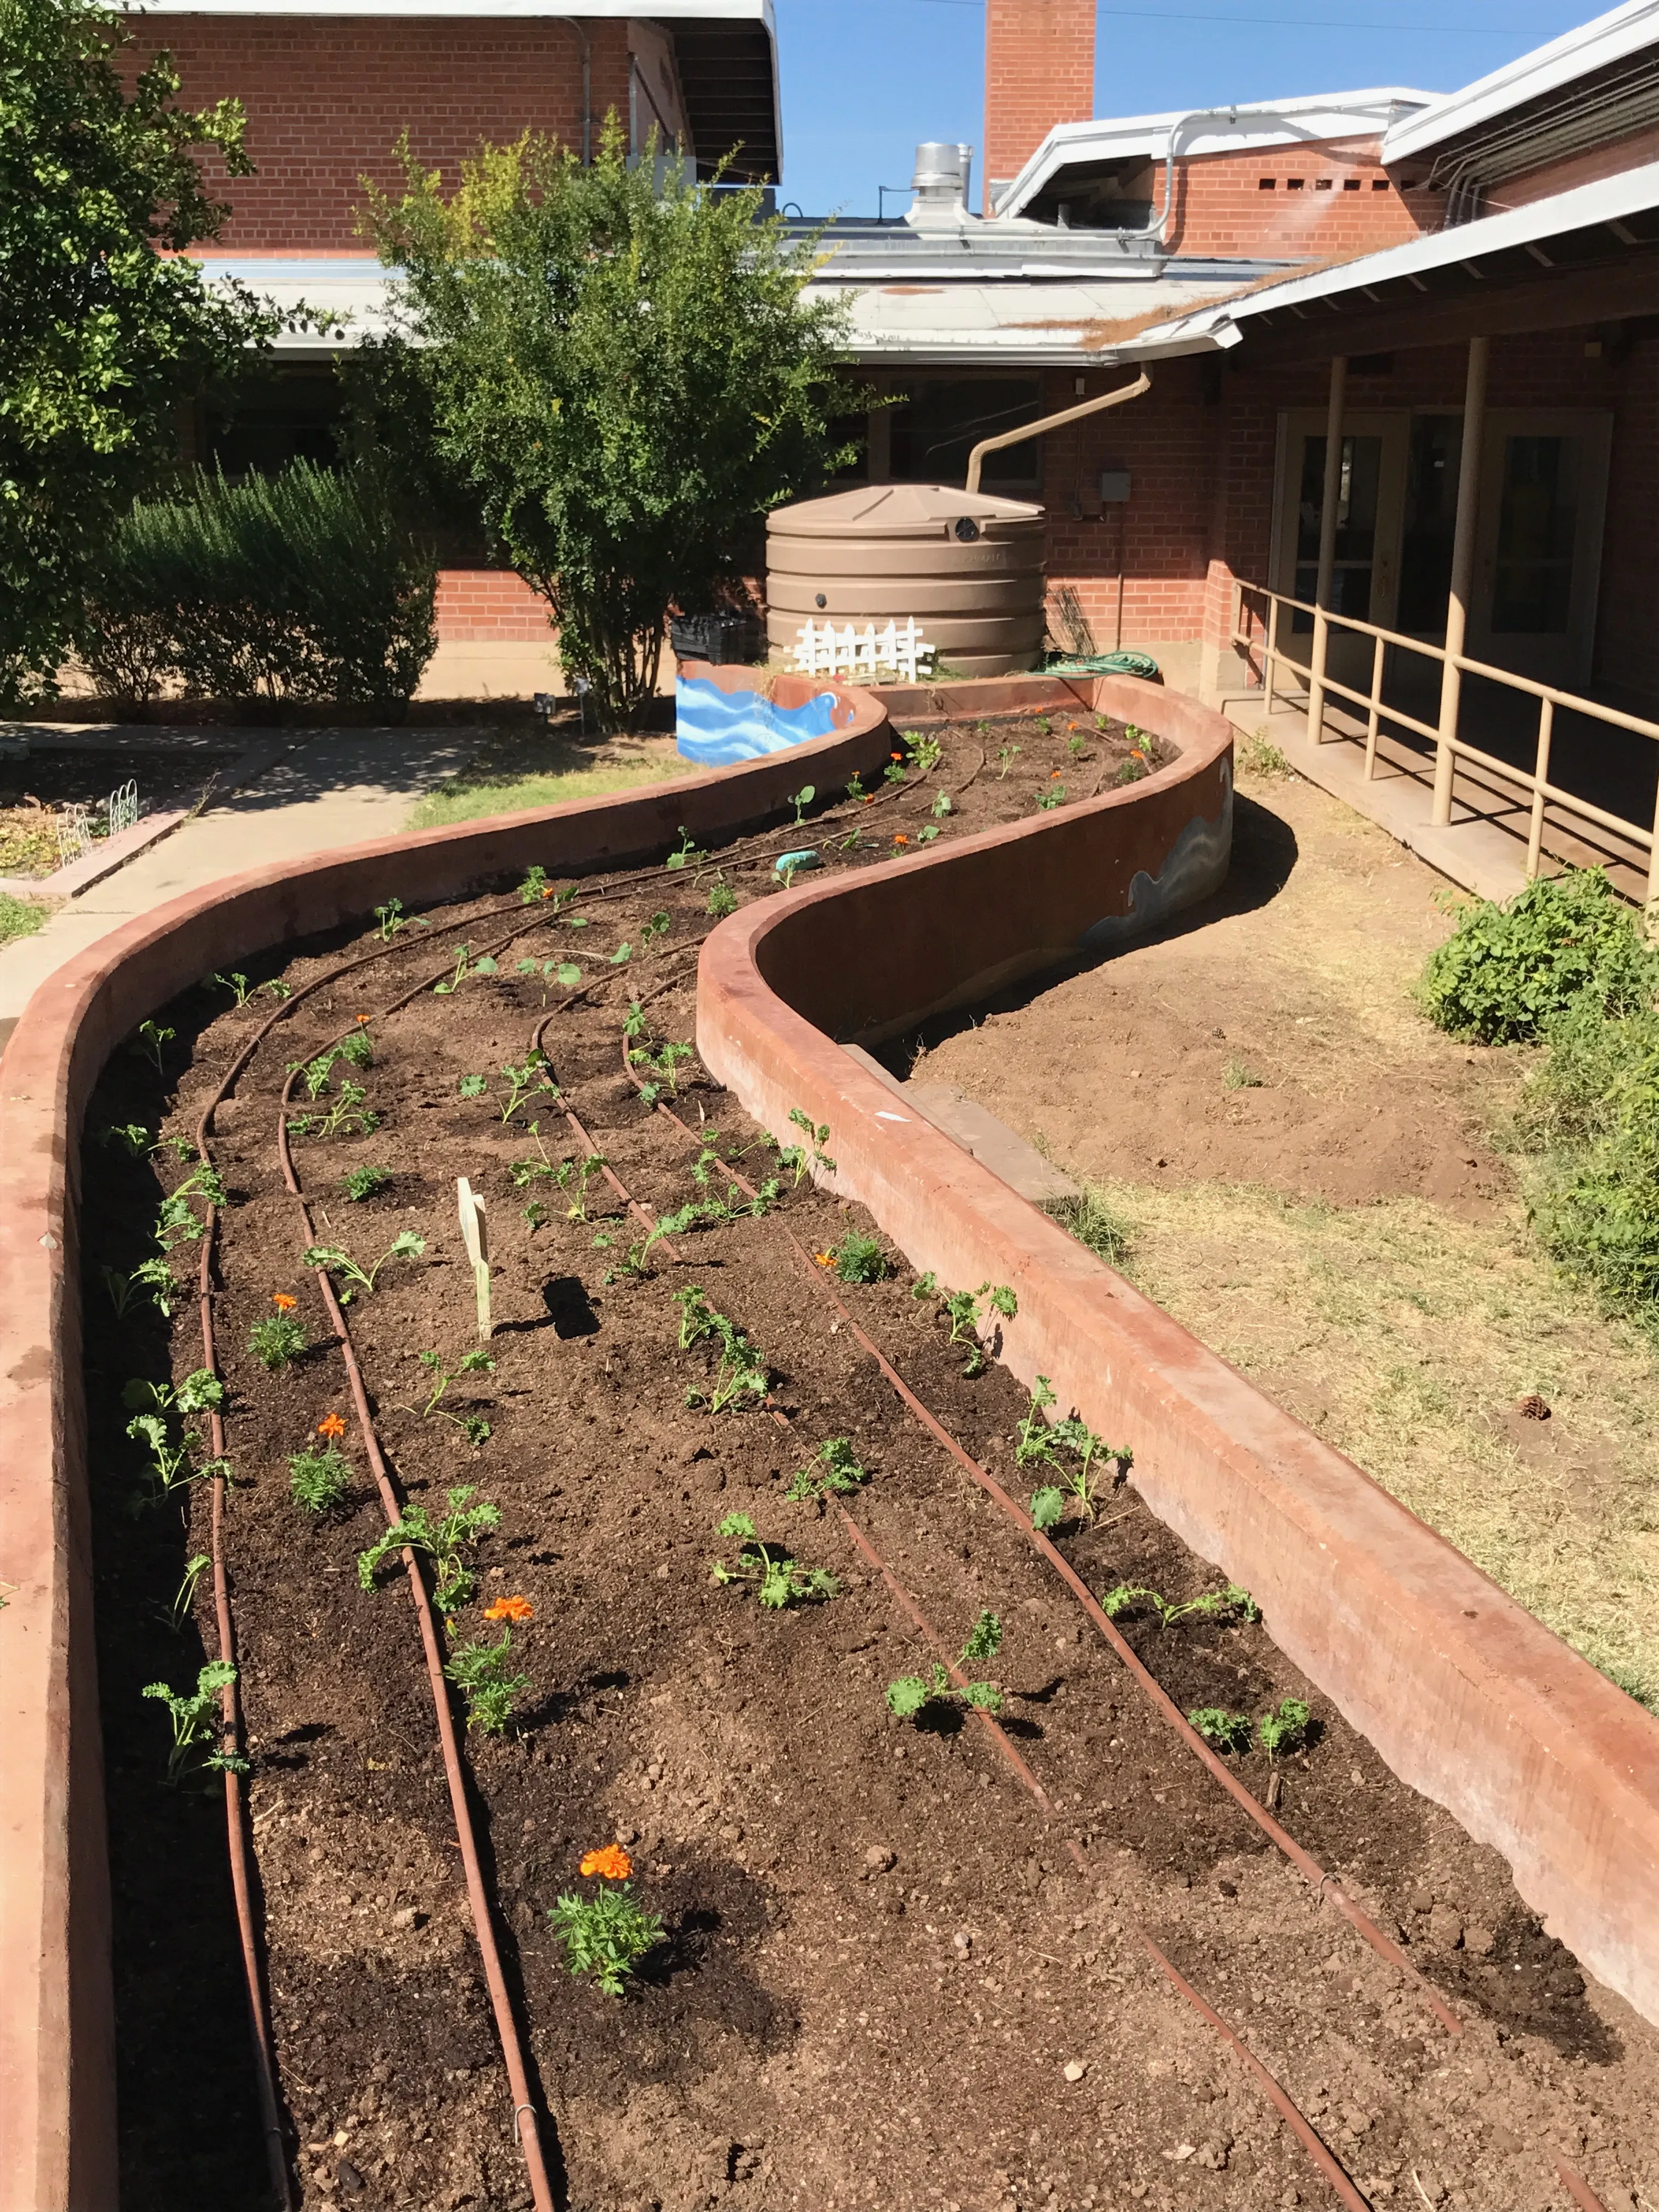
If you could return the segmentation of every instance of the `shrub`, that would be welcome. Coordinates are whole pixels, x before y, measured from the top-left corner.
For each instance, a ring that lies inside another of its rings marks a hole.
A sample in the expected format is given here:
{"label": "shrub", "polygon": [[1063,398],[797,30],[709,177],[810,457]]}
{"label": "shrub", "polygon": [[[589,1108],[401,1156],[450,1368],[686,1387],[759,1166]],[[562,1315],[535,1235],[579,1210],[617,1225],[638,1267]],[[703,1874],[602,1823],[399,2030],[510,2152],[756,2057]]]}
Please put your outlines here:
{"label": "shrub", "polygon": [[407,704],[435,647],[435,567],[430,549],[417,545],[398,518],[382,474],[367,463],[334,471],[300,459],[270,477],[254,475],[239,483],[199,472],[185,497],[136,503],[114,531],[76,637],[77,653],[90,674],[111,696],[143,701],[175,676],[189,695],[232,699],[286,698],[393,708]]}
{"label": "shrub", "polygon": [[1480,901],[1463,908],[1452,936],[1430,956],[1416,990],[1419,1006],[1431,1020],[1455,1037],[1491,1044],[1533,1042],[1581,998],[1588,997],[1600,1013],[1619,1018],[1650,1006],[1659,988],[1659,954],[1645,943],[1637,915],[1617,898],[1599,867],[1534,882],[1505,903]]}

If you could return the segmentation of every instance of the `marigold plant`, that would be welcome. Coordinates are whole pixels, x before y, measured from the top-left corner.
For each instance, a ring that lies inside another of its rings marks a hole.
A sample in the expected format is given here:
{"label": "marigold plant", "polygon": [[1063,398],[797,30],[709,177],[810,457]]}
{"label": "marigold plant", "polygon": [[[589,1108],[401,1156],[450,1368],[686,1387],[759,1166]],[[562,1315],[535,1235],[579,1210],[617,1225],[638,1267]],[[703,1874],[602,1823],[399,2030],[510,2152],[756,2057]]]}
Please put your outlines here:
{"label": "marigold plant", "polygon": [[534,1607],[531,1601],[522,1595],[506,1595],[497,1599],[483,1610],[483,1617],[489,1620],[503,1620],[512,1622],[525,1622],[534,1619]]}

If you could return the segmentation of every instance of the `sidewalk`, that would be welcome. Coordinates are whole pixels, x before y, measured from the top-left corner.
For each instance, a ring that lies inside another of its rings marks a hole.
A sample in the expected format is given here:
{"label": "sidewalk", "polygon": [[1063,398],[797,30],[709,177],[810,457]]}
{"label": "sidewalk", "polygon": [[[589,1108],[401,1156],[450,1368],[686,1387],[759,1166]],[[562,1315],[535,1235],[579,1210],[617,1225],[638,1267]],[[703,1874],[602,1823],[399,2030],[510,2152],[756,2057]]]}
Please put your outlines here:
{"label": "sidewalk", "polygon": [[252,781],[181,825],[170,836],[61,907],[38,933],[0,947],[0,1048],[36,987],[58,966],[132,918],[182,893],[242,870],[396,833],[416,800],[464,764],[475,748],[477,732],[465,728],[325,731],[294,733],[294,742]]}

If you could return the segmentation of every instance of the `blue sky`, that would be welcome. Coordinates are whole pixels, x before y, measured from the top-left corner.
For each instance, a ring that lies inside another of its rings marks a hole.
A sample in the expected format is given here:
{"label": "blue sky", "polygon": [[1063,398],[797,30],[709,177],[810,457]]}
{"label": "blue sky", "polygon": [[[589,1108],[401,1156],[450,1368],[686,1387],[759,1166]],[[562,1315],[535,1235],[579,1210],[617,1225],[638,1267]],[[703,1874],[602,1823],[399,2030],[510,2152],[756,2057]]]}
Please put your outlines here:
{"label": "blue sky", "polygon": [[[1097,29],[1096,113],[1135,113],[1392,83],[1443,92],[1463,84],[1598,13],[1595,7],[1552,5],[1546,0],[1171,0],[1170,6],[1102,8]],[[877,185],[907,185],[919,140],[982,141],[983,0],[775,0],[782,80],[785,161],[782,197],[811,215],[877,213]],[[975,160],[975,198],[983,175]]]}

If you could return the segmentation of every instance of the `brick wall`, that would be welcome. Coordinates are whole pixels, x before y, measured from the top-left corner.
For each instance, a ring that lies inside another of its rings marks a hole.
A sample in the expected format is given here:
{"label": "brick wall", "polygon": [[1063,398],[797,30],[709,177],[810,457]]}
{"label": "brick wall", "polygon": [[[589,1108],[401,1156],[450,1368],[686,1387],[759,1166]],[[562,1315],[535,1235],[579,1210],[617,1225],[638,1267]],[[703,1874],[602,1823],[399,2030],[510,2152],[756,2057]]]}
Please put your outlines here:
{"label": "brick wall", "polygon": [[[1178,162],[1170,240],[1182,254],[1261,255],[1322,261],[1346,258],[1399,243],[1438,226],[1443,196],[1415,187],[1407,191],[1382,167],[1376,138],[1193,157]],[[1155,191],[1162,198],[1162,167],[1156,173]]]}
{"label": "brick wall", "polygon": [[[365,250],[353,226],[365,173],[388,191],[401,182],[392,149],[406,126],[417,160],[451,176],[481,138],[508,142],[527,129],[552,134],[580,146],[581,51],[574,29],[556,21],[217,18],[157,14],[134,19],[135,43],[125,51],[129,71],[161,47],[173,53],[188,103],[204,106],[228,95],[240,98],[248,117],[246,143],[258,175],[214,184],[234,210],[222,241],[230,250],[293,252]],[[626,124],[629,112],[629,27],[626,21],[592,20],[585,26],[592,47],[592,111],[595,133],[609,107]]]}
{"label": "brick wall", "polygon": [[1659,161],[1659,126],[1650,126],[1611,142],[1564,158],[1520,176],[1492,185],[1482,200],[1483,214],[1526,204],[1574,187],[1621,174],[1635,167]]}
{"label": "brick wall", "polygon": [[1094,113],[1095,0],[986,0],[986,95],[982,175],[987,185],[986,209],[988,213],[991,180],[1012,180],[1056,124],[1089,119]]}
{"label": "brick wall", "polygon": [[547,602],[532,592],[514,571],[478,568],[440,570],[435,613],[441,642],[476,641],[552,643]]}

